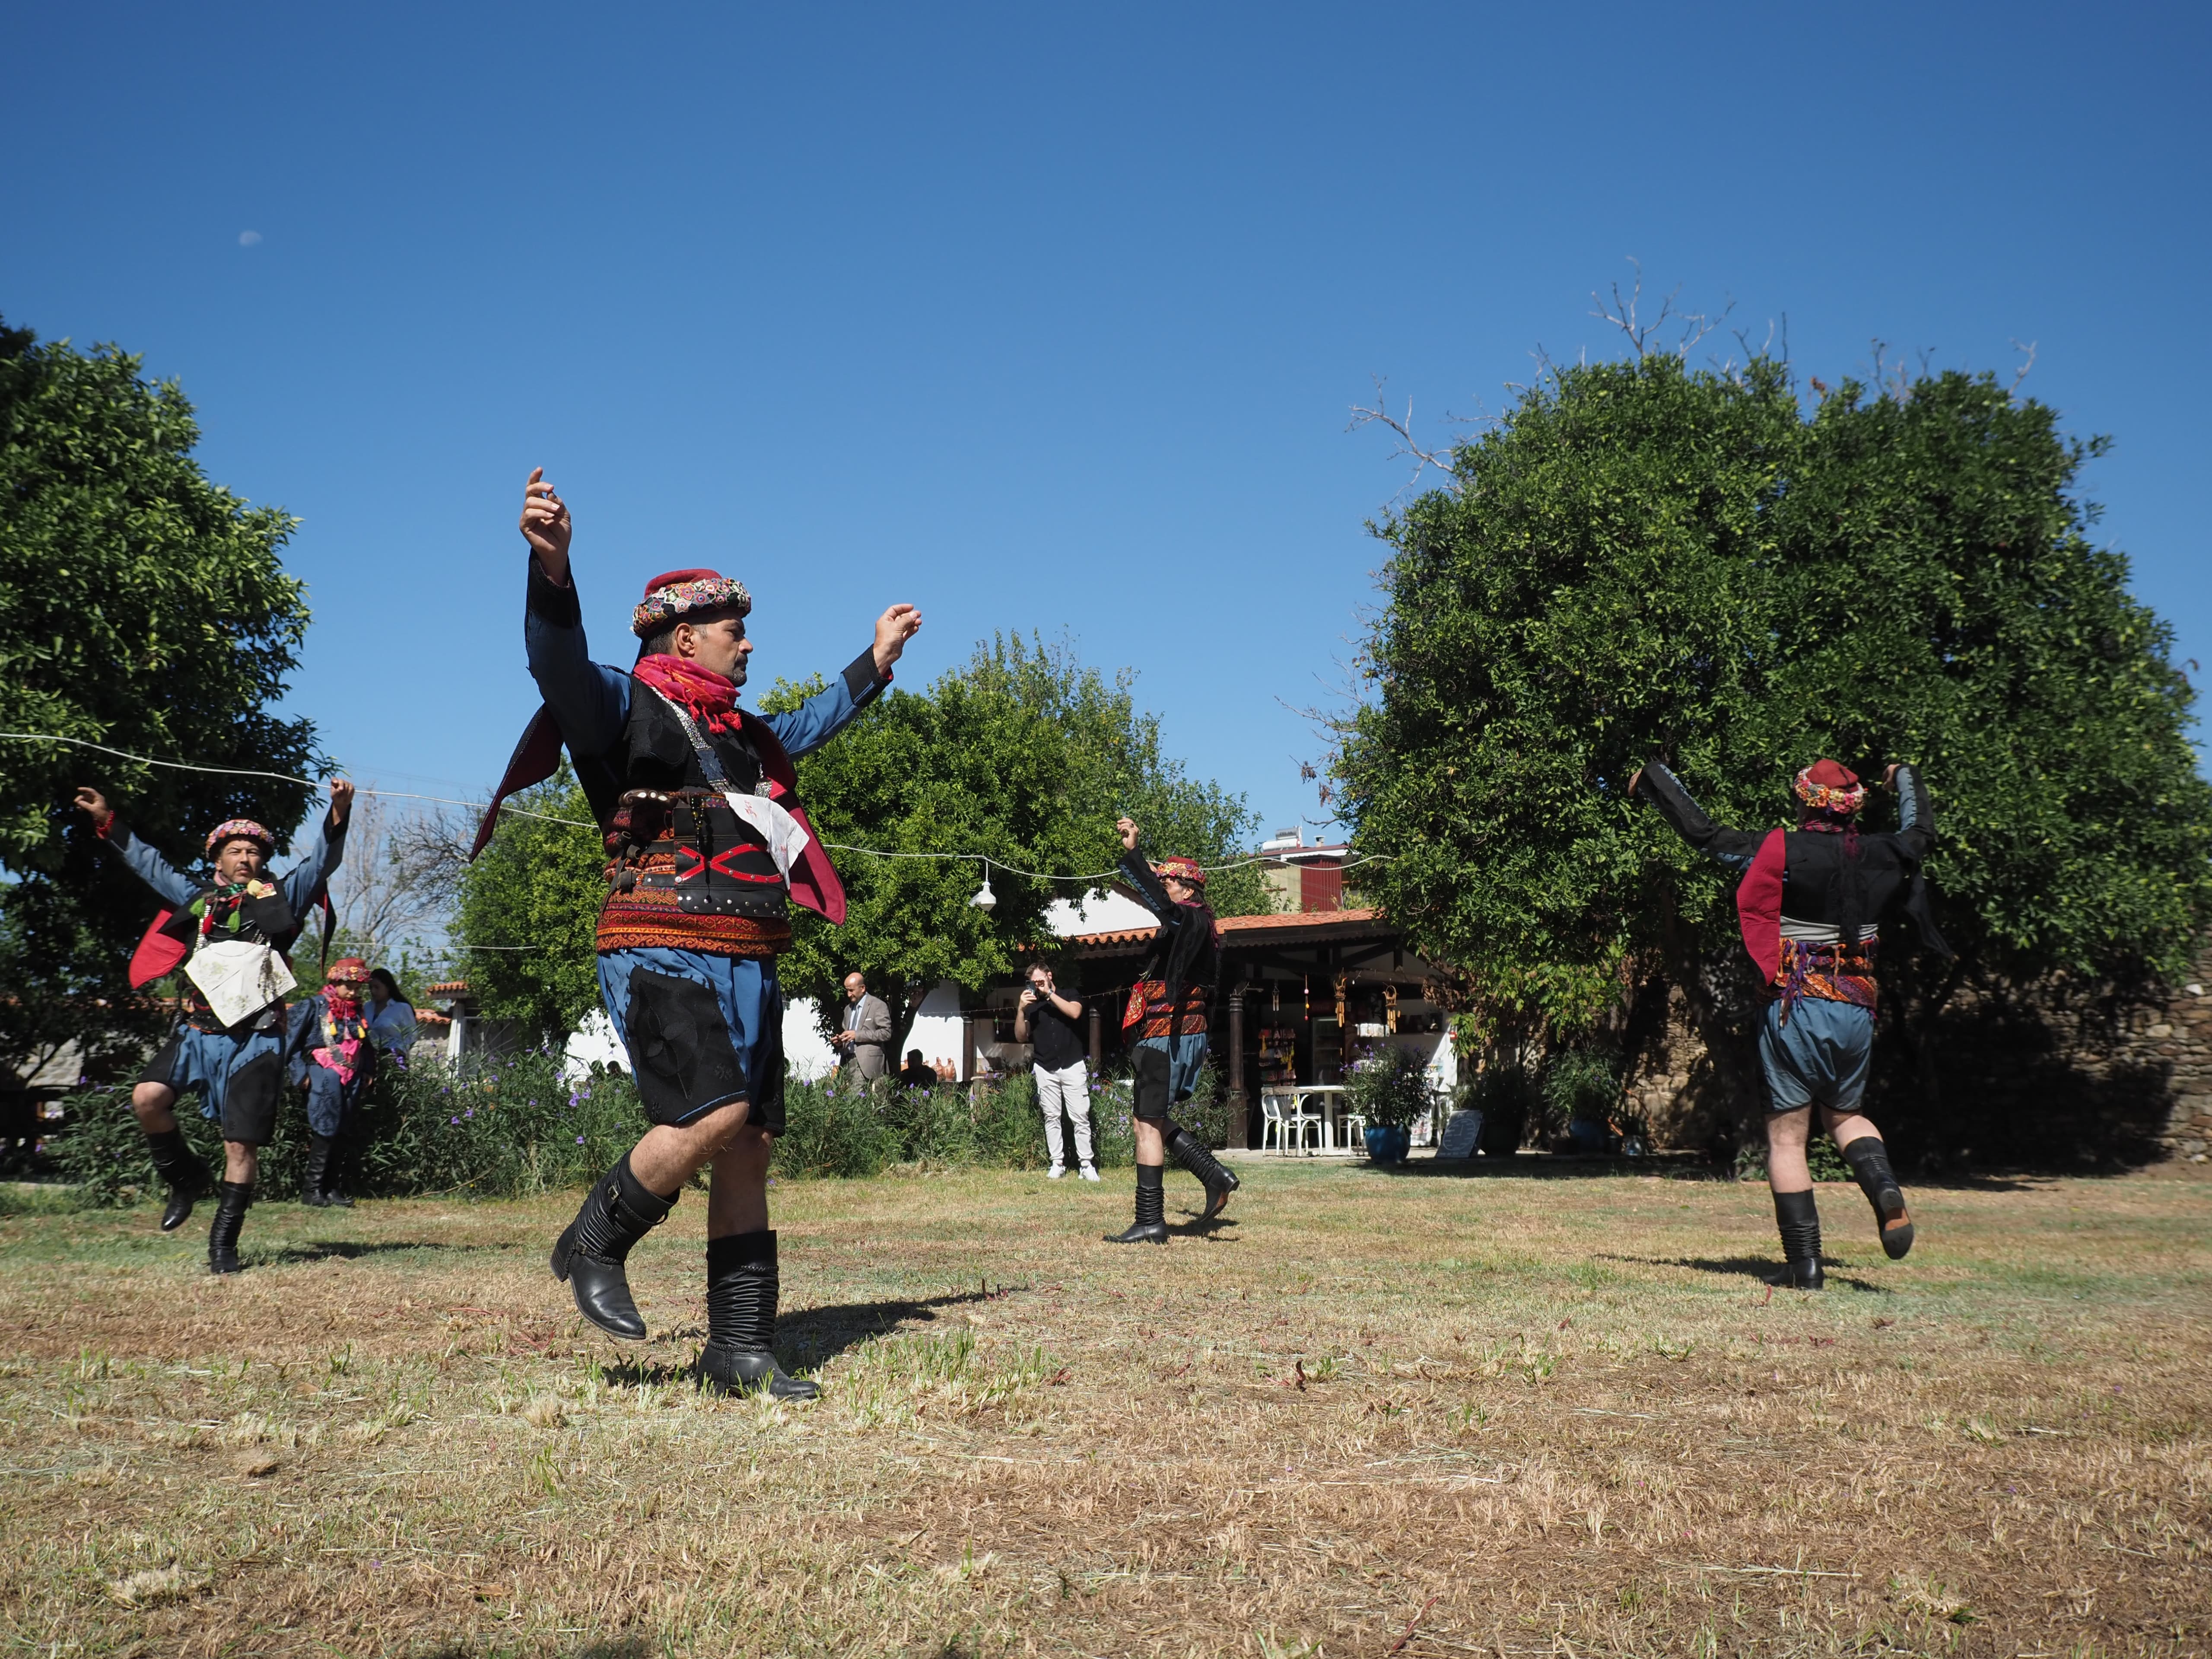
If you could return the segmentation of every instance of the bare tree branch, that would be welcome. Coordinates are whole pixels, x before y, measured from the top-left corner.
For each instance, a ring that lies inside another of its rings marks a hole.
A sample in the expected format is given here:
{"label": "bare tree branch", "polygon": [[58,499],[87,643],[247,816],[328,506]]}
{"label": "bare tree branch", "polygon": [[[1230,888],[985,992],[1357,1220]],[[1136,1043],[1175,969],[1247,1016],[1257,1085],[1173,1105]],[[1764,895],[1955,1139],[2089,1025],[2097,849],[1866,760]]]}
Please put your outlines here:
{"label": "bare tree branch", "polygon": [[1458,482],[1450,454],[1423,448],[1414,437],[1413,407],[1410,398],[1403,419],[1390,414],[1384,395],[1385,378],[1378,375],[1372,377],[1376,396],[1376,406],[1353,406],[1346,431],[1356,430],[1370,424],[1381,424],[1395,435],[1397,442],[1392,455],[1412,458],[1416,464],[1405,488],[1410,490],[1419,484],[1425,470],[1432,467],[1446,475],[1446,489],[1456,490]]}
{"label": "bare tree branch", "polygon": [[349,831],[346,859],[332,884],[331,899],[341,924],[372,956],[393,953],[406,941],[443,931],[455,904],[471,831],[466,814],[451,808],[402,815],[393,813],[379,796],[365,793],[356,799]]}
{"label": "bare tree branch", "polygon": [[2014,375],[2009,390],[2015,393],[2032,369],[2036,360],[2038,342],[2032,341],[2023,345],[2015,339],[2010,342],[2014,350],[2025,353],[2025,359]]}
{"label": "bare tree branch", "polygon": [[1639,359],[1647,355],[1657,336],[1671,326],[1680,326],[1680,333],[1669,350],[1682,361],[1705,337],[1723,323],[1735,306],[1732,298],[1719,317],[1674,310],[1674,301],[1680,291],[1679,286],[1661,301],[1657,315],[1646,323],[1640,316],[1642,276],[1640,262],[1632,257],[1627,261],[1636,271],[1630,293],[1623,297],[1617,281],[1610,285],[1612,298],[1610,306],[1594,290],[1591,296],[1598,307],[1589,314],[1616,327],[1625,333]]}

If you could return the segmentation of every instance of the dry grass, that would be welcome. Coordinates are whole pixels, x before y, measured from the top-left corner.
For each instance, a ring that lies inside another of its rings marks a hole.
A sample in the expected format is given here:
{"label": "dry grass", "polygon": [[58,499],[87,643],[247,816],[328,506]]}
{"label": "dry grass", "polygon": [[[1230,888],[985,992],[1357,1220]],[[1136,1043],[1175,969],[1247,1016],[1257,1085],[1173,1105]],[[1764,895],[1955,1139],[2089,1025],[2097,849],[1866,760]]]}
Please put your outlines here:
{"label": "dry grass", "polygon": [[246,1276],[200,1277],[198,1231],[162,1239],[149,1211],[2,1220],[0,1613],[9,1647],[44,1654],[999,1655],[2166,1654],[2212,1648],[2205,1410],[2212,1361],[2206,1234],[2212,1183],[2166,1175],[1922,1193],[1922,1247],[1906,1265],[1884,1260],[1855,1191],[1823,1189],[1835,1272],[1825,1297],[1767,1293],[1751,1271],[1772,1259],[1770,1214],[1759,1189],[1649,1179],[1437,1178],[1261,1162],[1223,1230],[1153,1251],[1097,1243],[1127,1193],[988,1173],[781,1187],[787,1360],[818,1365],[829,1397],[806,1410],[701,1401],[680,1378],[702,1321],[697,1199],[640,1249],[635,1280],[659,1338],[633,1351],[584,1335],[542,1259],[563,1206],[394,1202],[333,1215],[271,1204],[252,1215]]}

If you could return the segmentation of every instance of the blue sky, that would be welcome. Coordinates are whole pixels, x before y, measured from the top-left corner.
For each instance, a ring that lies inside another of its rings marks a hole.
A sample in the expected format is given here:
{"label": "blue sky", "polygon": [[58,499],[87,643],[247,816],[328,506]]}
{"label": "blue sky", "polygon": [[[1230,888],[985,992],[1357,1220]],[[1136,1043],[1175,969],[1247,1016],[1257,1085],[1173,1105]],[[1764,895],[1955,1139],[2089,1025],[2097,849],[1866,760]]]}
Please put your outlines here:
{"label": "blue sky", "polygon": [[1379,552],[1362,529],[1407,481],[1385,438],[1345,429],[1376,374],[1436,438],[1444,413],[1498,413],[1540,345],[1557,358],[1613,350],[1589,296],[1640,259],[1650,284],[1764,332],[1783,315],[1802,371],[1863,374],[1875,338],[1938,364],[2013,370],[2016,341],[2037,343],[2029,389],[2118,447],[2089,476],[2142,595],[2176,626],[2179,656],[2212,662],[2212,593],[2203,552],[2212,332],[2195,314],[2208,275],[2208,13],[2179,6],[1542,7],[162,7],[88,3],[11,14],[0,313],[45,336],[121,342],[197,401],[210,476],[305,520],[288,554],[317,612],[293,698],[356,778],[483,786],[535,704],[520,659],[520,485],[543,463],[574,506],[586,617],[604,657],[623,657],[627,611],[643,577],[671,565],[714,564],[752,587],[757,680],[842,666],[891,599],[926,609],[905,678],[931,678],[995,630],[1069,631],[1087,662],[1133,668],[1176,754],[1248,796],[1269,826],[1317,813],[1296,764],[1324,747],[1298,710],[1337,696]]}

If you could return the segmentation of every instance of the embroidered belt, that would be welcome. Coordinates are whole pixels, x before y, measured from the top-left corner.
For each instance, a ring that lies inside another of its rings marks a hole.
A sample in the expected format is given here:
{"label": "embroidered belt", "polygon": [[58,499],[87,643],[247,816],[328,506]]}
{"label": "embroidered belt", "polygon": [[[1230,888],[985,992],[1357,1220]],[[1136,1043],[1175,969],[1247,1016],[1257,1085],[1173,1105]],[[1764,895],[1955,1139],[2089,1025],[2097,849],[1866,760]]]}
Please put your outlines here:
{"label": "embroidered belt", "polygon": [[1769,994],[1782,1003],[1781,1022],[1785,1027],[1796,1003],[1806,999],[1838,1002],[1875,1011],[1877,1006],[1876,940],[1871,934],[1854,946],[1782,938],[1780,963]]}

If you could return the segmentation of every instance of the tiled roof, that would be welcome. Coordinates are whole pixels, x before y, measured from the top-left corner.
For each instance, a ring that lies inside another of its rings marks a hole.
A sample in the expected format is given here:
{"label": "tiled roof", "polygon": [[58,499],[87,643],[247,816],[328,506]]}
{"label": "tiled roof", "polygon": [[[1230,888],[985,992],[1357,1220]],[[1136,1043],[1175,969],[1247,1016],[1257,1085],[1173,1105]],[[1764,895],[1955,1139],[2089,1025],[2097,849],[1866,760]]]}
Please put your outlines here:
{"label": "tiled roof", "polygon": [[452,981],[433,984],[424,987],[424,994],[428,996],[449,997],[465,995],[468,992],[468,982],[464,979]]}

